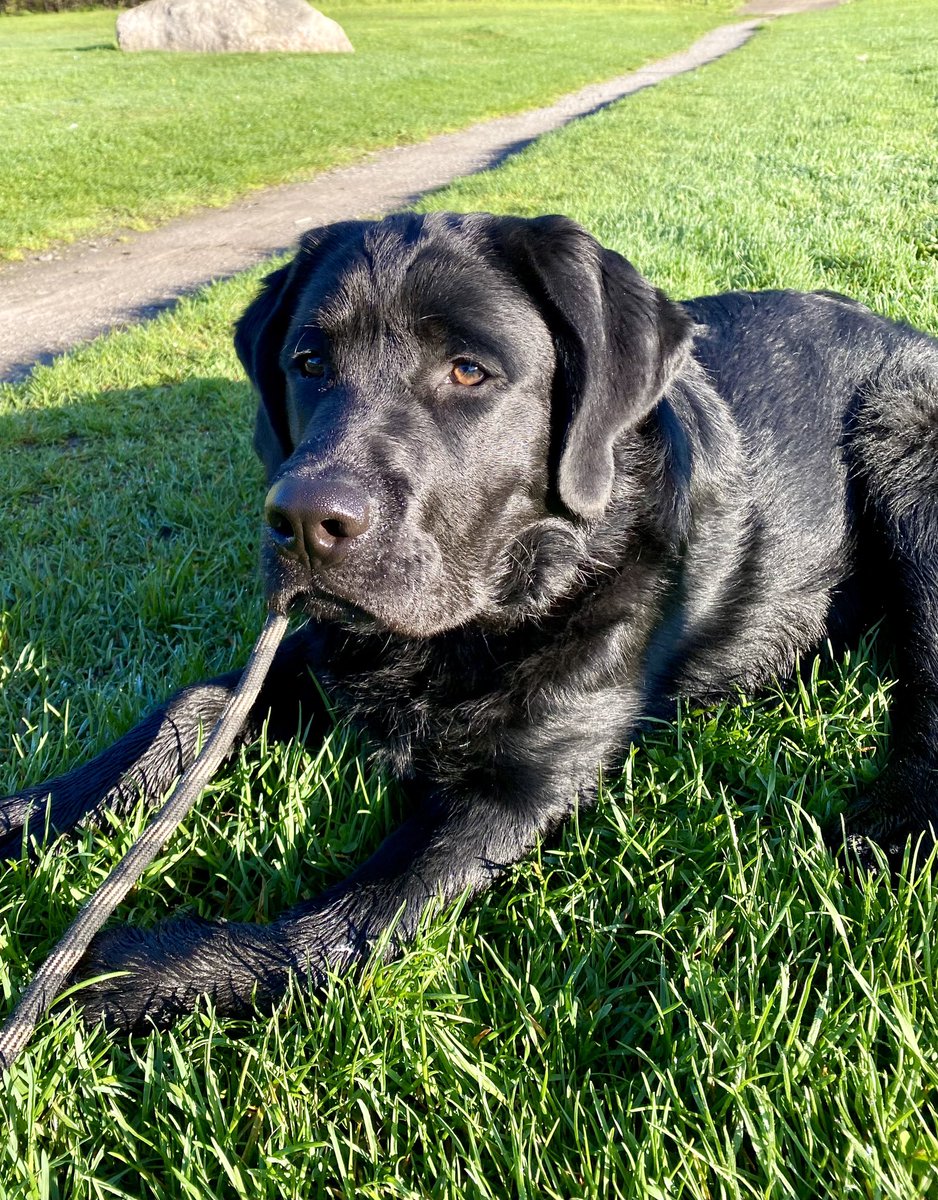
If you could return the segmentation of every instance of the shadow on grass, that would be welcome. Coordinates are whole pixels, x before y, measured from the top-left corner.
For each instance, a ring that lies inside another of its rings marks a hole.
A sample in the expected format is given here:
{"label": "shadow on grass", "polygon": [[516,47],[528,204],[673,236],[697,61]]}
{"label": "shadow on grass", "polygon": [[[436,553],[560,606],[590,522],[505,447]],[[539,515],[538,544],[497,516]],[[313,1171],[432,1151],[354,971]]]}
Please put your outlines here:
{"label": "shadow on grass", "polygon": [[101,745],[180,685],[215,674],[244,658],[264,616],[258,561],[264,478],[250,446],[254,402],[249,385],[223,378],[191,378],[159,386],[92,393],[44,408],[41,379],[34,388],[32,407],[0,414],[0,682],[0,742],[17,730],[31,747],[50,703],[60,710],[68,701],[74,729],[92,728],[92,745]]}

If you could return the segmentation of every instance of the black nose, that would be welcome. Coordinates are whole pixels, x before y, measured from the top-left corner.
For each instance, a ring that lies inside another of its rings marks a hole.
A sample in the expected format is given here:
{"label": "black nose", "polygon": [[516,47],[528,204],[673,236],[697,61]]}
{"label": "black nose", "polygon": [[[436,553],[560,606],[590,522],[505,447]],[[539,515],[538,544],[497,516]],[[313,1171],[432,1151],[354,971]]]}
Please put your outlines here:
{"label": "black nose", "polygon": [[308,556],[309,560],[325,565],[337,563],[345,554],[354,540],[366,533],[370,523],[370,500],[362,486],[345,476],[323,475],[310,478],[288,475],[273,485],[266,498],[265,515],[274,542],[282,551]]}

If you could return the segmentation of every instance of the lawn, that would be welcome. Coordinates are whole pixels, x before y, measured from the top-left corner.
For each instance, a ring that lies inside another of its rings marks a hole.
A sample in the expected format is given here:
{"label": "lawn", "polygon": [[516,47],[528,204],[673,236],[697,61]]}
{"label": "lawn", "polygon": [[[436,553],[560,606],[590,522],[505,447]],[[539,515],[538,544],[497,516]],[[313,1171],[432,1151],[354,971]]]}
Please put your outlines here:
{"label": "lawn", "polygon": [[123,55],[115,48],[113,11],[0,17],[0,138],[4,150],[0,177],[0,260],[43,249],[56,241],[150,225],[198,205],[219,205],[262,185],[304,178],[378,148],[408,143],[491,116],[539,105],[589,82],[609,78],[684,47],[729,15],[732,0],[513,0],[509,6],[484,0],[335,0],[323,9],[342,23],[357,49],[354,55]]}
{"label": "lawn", "polygon": [[[393,1197],[878,1198],[938,1196],[938,970],[933,949],[938,896],[932,877],[846,884],[816,833],[882,765],[890,682],[868,645],[847,657],[820,656],[799,682],[682,715],[647,738],[603,784],[599,805],[486,898],[434,920],[402,961],[372,967],[362,985],[337,981],[321,1003],[295,998],[270,1022],[220,1023],[203,1011],[168,1033],[133,1040],[82,1029],[69,1009],[44,1022],[2,1096],[7,1130],[0,1195],[32,1198]],[[0,392],[0,540],[5,568],[0,583],[0,726],[11,739],[0,766],[0,790],[38,779],[104,744],[174,687],[242,658],[263,617],[255,569],[262,476],[250,453],[251,397],[230,349],[230,324],[260,278],[258,272],[212,288],[151,325],[107,338]],[[839,9],[778,22],[730,58],[641,94],[552,136],[500,168],[434,196],[433,207],[570,212],[678,296],[738,286],[833,287],[938,333],[938,174],[935,166],[938,0],[858,0]],[[396,795],[340,729],[320,752],[255,746],[215,784],[122,909],[124,918],[150,924],[173,909],[261,921],[344,873],[390,826]],[[117,827],[6,868],[1,878],[3,993],[8,1003],[136,830]]]}

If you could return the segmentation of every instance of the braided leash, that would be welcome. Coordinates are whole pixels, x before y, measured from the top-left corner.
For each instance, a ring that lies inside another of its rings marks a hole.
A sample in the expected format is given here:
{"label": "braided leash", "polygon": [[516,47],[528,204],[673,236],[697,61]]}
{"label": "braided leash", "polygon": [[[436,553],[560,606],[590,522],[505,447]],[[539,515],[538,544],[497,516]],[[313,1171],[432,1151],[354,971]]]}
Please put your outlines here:
{"label": "braided leash", "polygon": [[135,883],[188,812],[229,751],[259,693],[288,624],[287,617],[271,611],[240,680],[198,756],[180,780],[174,792],[126,854],[83,907],[32,980],[0,1032],[0,1070],[7,1070],[25,1047],[37,1023],[66,984],[94,936]]}

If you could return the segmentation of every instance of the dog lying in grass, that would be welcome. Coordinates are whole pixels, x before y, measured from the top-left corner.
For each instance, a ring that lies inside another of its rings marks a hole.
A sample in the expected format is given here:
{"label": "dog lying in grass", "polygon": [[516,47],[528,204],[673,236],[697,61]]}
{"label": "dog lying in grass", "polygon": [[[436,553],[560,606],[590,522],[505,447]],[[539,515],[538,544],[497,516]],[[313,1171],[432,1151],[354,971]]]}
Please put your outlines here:
{"label": "dog lying in grass", "polygon": [[[255,445],[269,475],[263,567],[270,605],[308,618],[284,643],[241,737],[290,738],[302,724],[316,740],[331,726],[333,709],[364,730],[383,765],[409,786],[405,821],[351,877],[264,926],[177,918],[148,931],[119,925],[99,936],[81,967],[85,975],[122,972],[81,992],[87,1015],[127,1029],[166,1024],[207,995],[223,1015],[274,1004],[293,976],[316,987],[328,972],[355,968],[379,940],[393,954],[432,905],[483,889],[594,794],[598,766],[620,756],[644,719],[671,713],[676,697],[711,698],[764,684],[830,637],[841,644],[884,617],[899,674],[890,765],[844,821],[850,853],[875,868],[874,841],[892,863],[936,818],[938,751],[938,342],[833,293],[730,293],[676,304],[568,219],[437,214],[345,223],[306,234],[292,263],[271,275],[237,326],[236,348],[259,395]],[[181,691],[92,762],[1,802],[6,854],[19,853],[24,823],[59,834],[103,812],[159,799],[190,760],[239,678],[236,672]]]}

